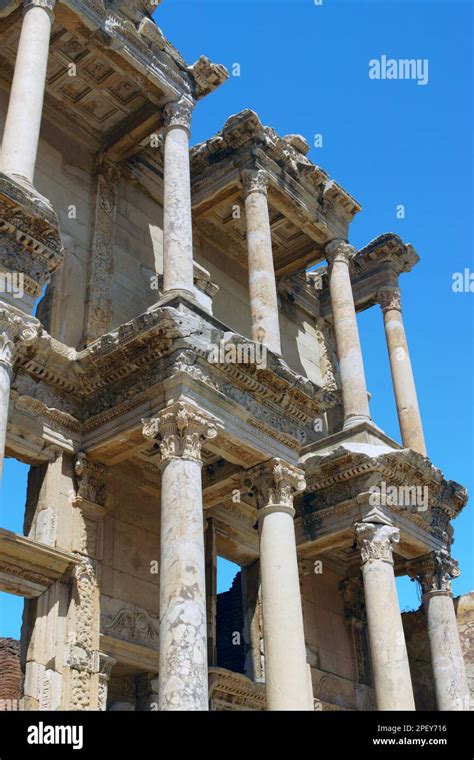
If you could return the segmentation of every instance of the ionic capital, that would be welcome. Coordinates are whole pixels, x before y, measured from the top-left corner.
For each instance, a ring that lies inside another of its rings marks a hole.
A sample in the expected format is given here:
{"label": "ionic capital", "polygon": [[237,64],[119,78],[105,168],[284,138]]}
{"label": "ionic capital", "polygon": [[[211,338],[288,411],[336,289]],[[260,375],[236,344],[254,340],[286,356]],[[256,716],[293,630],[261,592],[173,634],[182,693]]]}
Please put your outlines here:
{"label": "ionic capital", "polygon": [[339,239],[335,239],[326,244],[325,249],[325,256],[330,266],[336,261],[344,262],[348,264],[350,260],[356,253],[356,249],[346,241]]}
{"label": "ionic capital", "polygon": [[163,464],[171,459],[182,458],[189,459],[201,463],[201,455],[202,445],[205,440],[214,438],[217,434],[217,428],[216,419],[206,412],[190,402],[186,401],[179,401],[166,408],[156,417],[143,421],[143,435],[147,438],[158,441]]}
{"label": "ionic capital", "polygon": [[400,533],[397,528],[385,524],[373,523],[357,523],[355,527],[357,545],[360,551],[362,564],[373,561],[383,561],[393,565],[393,557],[392,544],[399,542]]}
{"label": "ionic capital", "polygon": [[272,511],[287,511],[294,516],[293,499],[295,493],[305,490],[306,484],[303,471],[278,459],[274,458],[245,472],[242,477],[242,485],[244,489],[254,494],[256,498],[258,507],[265,515]]}
{"label": "ionic capital", "polygon": [[53,18],[54,10],[56,4],[56,0],[23,0],[23,9],[25,13],[29,10],[34,7],[41,8],[47,12],[51,19]]}
{"label": "ionic capital", "polygon": [[440,550],[412,561],[407,564],[407,573],[413,579],[418,581],[421,587],[423,595],[428,594],[451,594],[451,579],[459,577],[460,571],[457,561],[453,560],[447,550]]}
{"label": "ionic capital", "polygon": [[257,192],[267,195],[268,187],[268,173],[264,170],[251,170],[247,169],[241,171],[241,177],[243,185],[244,195],[246,198],[250,193]]}
{"label": "ionic capital", "polygon": [[171,102],[166,105],[163,111],[164,119],[164,125],[167,130],[177,127],[181,127],[190,132],[192,116],[194,105],[193,101],[185,96],[183,96],[177,101]]}
{"label": "ionic capital", "polygon": [[380,288],[377,294],[377,301],[380,305],[383,313],[389,310],[397,310],[401,312],[401,302],[400,291],[398,287],[387,287],[383,288]]}
{"label": "ionic capital", "polygon": [[11,307],[6,307],[0,306],[0,364],[6,367],[8,372],[11,373],[15,362],[17,351],[18,344],[30,344],[38,337],[40,326],[39,321],[34,318],[28,317],[18,310]]}

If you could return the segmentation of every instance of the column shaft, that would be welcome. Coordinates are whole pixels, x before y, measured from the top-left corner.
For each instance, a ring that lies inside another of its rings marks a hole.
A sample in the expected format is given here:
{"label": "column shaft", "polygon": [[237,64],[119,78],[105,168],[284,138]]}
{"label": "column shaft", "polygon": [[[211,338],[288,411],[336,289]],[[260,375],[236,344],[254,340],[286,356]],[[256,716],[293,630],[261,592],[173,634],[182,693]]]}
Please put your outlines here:
{"label": "column shaft", "polygon": [[391,541],[398,542],[398,530],[386,525],[359,523],[356,529],[362,556],[362,572],[365,596],[369,642],[377,707],[380,711],[393,710],[414,710],[415,706],[406,646],[394,577]]}
{"label": "column shaft", "polygon": [[334,240],[326,248],[327,258],[330,263],[329,276],[329,284],[337,352],[341,382],[344,410],[344,429],[351,427],[359,422],[370,419],[370,414],[363,362],[351,283],[349,269],[349,256],[354,249],[342,241]]}
{"label": "column shaft", "polygon": [[189,131],[191,116],[191,104],[183,100],[165,107],[165,116],[168,124],[165,135],[164,146],[164,208],[163,255],[164,293],[177,290],[182,290],[194,294],[193,275],[193,254],[189,151]]}
{"label": "column shaft", "polygon": [[399,292],[398,288],[384,290],[379,294],[379,298],[383,313],[385,333],[390,362],[391,372],[399,423],[403,445],[426,456],[426,449],[413,372],[402,317]]}
{"label": "column shaft", "polygon": [[49,7],[32,3],[26,5],[16,59],[13,79],[3,137],[1,163],[3,172],[12,175],[19,175],[32,183],[33,179],[41,124],[46,75],[54,0],[50,0]]}
{"label": "column shaft", "polygon": [[160,595],[160,635],[159,710],[208,710],[208,683],[204,541],[202,508],[201,469],[199,462],[182,459],[170,459],[164,466],[162,474],[161,530]]}
{"label": "column shaft", "polygon": [[6,434],[8,418],[10,391],[10,370],[8,366],[0,361],[0,489],[2,479],[4,455],[6,440]]}
{"label": "column shaft", "polygon": [[244,186],[249,283],[252,339],[265,345],[274,353],[281,355],[281,346],[277,294],[273,258],[267,195],[267,183],[265,171],[243,171],[242,176]]}

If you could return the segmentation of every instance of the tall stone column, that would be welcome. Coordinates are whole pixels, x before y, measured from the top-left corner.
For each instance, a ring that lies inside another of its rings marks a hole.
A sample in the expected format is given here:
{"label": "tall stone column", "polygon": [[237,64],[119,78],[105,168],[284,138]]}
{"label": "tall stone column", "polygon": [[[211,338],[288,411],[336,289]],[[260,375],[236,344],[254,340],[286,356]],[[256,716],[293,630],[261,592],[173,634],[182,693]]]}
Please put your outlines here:
{"label": "tall stone column", "polygon": [[194,294],[193,276],[193,253],[190,180],[189,145],[190,129],[193,105],[192,101],[183,96],[179,101],[168,104],[165,108],[164,169],[164,220],[163,243],[163,289],[165,294],[175,291],[185,291],[192,295]]}
{"label": "tall stone column", "polygon": [[361,553],[362,569],[369,640],[377,709],[382,711],[391,710],[414,710],[415,707],[408,658],[396,588],[393,567],[392,544],[399,542],[399,530],[386,524],[366,523],[357,523],[356,528],[357,543]]}
{"label": "tall stone column", "polygon": [[267,710],[313,710],[309,696],[305,641],[293,518],[295,514],[293,503],[293,492],[305,490],[305,483],[302,471],[277,459],[273,459],[246,472],[243,481],[244,487],[254,492],[257,500],[260,543],[260,564],[265,654],[265,670]]}
{"label": "tall stone column", "polygon": [[401,309],[400,292],[398,286],[379,289],[378,298],[383,314],[386,340],[389,355],[392,379],[401,434],[403,445],[416,451],[426,456],[426,449],[414,378],[403,321]]}
{"label": "tall stone column", "polygon": [[158,439],[162,457],[160,573],[160,655],[159,678],[159,709],[166,711],[189,711],[208,710],[208,666],[206,614],[205,558],[201,469],[201,449],[203,440],[216,437],[217,429],[214,418],[187,400],[177,402],[166,408],[155,418],[144,423],[144,436]]}
{"label": "tall stone column", "polygon": [[0,482],[1,484],[8,418],[11,378],[16,356],[16,348],[19,343],[27,344],[33,342],[37,336],[40,323],[35,319],[27,316],[22,312],[10,306],[6,307],[0,301]]}
{"label": "tall stone column", "polygon": [[55,0],[23,0],[24,13],[3,137],[1,153],[1,168],[5,174],[17,176],[32,184],[33,180],[41,123],[50,38]]}
{"label": "tall stone column", "polygon": [[351,283],[349,268],[350,257],[356,252],[354,248],[342,240],[336,239],[327,244],[325,248],[326,257],[329,265],[329,285],[337,353],[341,381],[344,411],[344,430],[351,427],[362,421],[367,421],[371,419],[370,415],[364,368]]}
{"label": "tall stone column", "polygon": [[461,711],[470,709],[470,697],[464,661],[451,591],[451,579],[459,576],[460,572],[457,563],[451,559],[448,551],[442,550],[421,558],[408,564],[407,569],[410,576],[419,582],[422,590],[424,611],[426,616],[437,705],[440,711]]}
{"label": "tall stone column", "polygon": [[249,281],[252,339],[263,344],[274,353],[281,355],[281,346],[276,283],[274,270],[267,194],[268,176],[264,170],[244,170],[241,175],[244,188]]}

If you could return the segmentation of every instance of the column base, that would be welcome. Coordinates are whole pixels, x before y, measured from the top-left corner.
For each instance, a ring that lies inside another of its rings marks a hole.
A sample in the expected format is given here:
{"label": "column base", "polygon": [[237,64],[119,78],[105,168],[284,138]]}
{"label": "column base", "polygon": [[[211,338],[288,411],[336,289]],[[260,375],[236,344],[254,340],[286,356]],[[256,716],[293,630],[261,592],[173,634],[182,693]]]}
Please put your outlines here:
{"label": "column base", "polygon": [[352,428],[362,423],[369,423],[373,424],[371,417],[366,415],[354,415],[345,419],[343,426],[343,430],[347,430]]}
{"label": "column base", "polygon": [[209,311],[199,301],[194,293],[188,290],[182,289],[174,289],[164,293],[160,296],[159,300],[147,309],[148,313],[171,303],[175,300],[178,299],[187,301],[194,306],[196,306],[202,310]]}

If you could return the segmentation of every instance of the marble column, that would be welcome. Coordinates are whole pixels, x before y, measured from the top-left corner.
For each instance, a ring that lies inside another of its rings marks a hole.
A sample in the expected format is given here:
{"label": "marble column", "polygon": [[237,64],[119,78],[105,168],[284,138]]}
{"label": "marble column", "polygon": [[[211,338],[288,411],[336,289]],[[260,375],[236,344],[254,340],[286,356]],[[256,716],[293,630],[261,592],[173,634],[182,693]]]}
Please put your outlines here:
{"label": "marble column", "polygon": [[464,659],[462,651],[451,590],[451,579],[459,576],[460,572],[457,563],[451,559],[448,551],[442,550],[431,554],[409,563],[407,567],[408,574],[419,582],[422,590],[424,611],[426,617],[437,706],[440,711],[468,711],[470,707],[470,697]]}
{"label": "marble column", "polygon": [[399,423],[403,445],[416,451],[426,456],[426,449],[414,378],[403,321],[401,309],[400,292],[398,286],[379,289],[378,298],[383,314],[386,339],[390,362],[391,372]]}
{"label": "marble column", "polygon": [[16,356],[17,345],[21,343],[26,344],[33,342],[38,334],[39,323],[36,319],[28,317],[22,312],[14,307],[6,306],[0,303],[0,484],[1,484],[8,418],[11,378]]}
{"label": "marble column", "polygon": [[313,706],[309,696],[307,664],[294,526],[293,494],[306,488],[302,471],[277,459],[273,459],[246,472],[243,479],[243,487],[254,493],[257,501],[260,544],[260,563],[265,659],[265,678],[268,710],[312,710]]}
{"label": "marble column", "polygon": [[170,103],[164,108],[165,126],[164,149],[164,219],[163,242],[163,286],[164,294],[175,291],[184,291],[192,295],[194,294],[193,276],[193,253],[190,176],[189,149],[190,127],[194,102],[183,96],[179,101]]}
{"label": "marble column", "polygon": [[262,343],[274,353],[281,355],[281,347],[277,293],[273,259],[267,192],[268,178],[264,170],[245,170],[241,173],[244,191],[247,246],[252,340]]}
{"label": "marble column", "polygon": [[1,154],[1,169],[5,174],[17,176],[32,185],[34,173],[42,114],[50,38],[55,0],[24,0],[24,13],[2,143]]}
{"label": "marble column", "polygon": [[364,368],[349,269],[350,259],[355,252],[354,248],[342,240],[335,239],[326,245],[325,252],[329,267],[329,285],[337,353],[341,383],[344,411],[344,430],[364,421],[371,420],[370,415]]}
{"label": "marble column", "polygon": [[162,473],[161,488],[160,590],[160,628],[159,711],[189,711],[208,710],[208,669],[205,570],[205,557],[201,469],[201,449],[203,440],[215,437],[218,431],[213,418],[190,401],[181,400],[167,407],[155,418],[144,423],[144,436],[159,440]]}
{"label": "marble column", "polygon": [[399,530],[389,525],[377,523],[357,523],[356,528],[357,543],[360,548],[370,651],[377,708],[381,711],[394,710],[414,710],[415,706],[407,652],[393,569],[392,544],[399,542]]}

